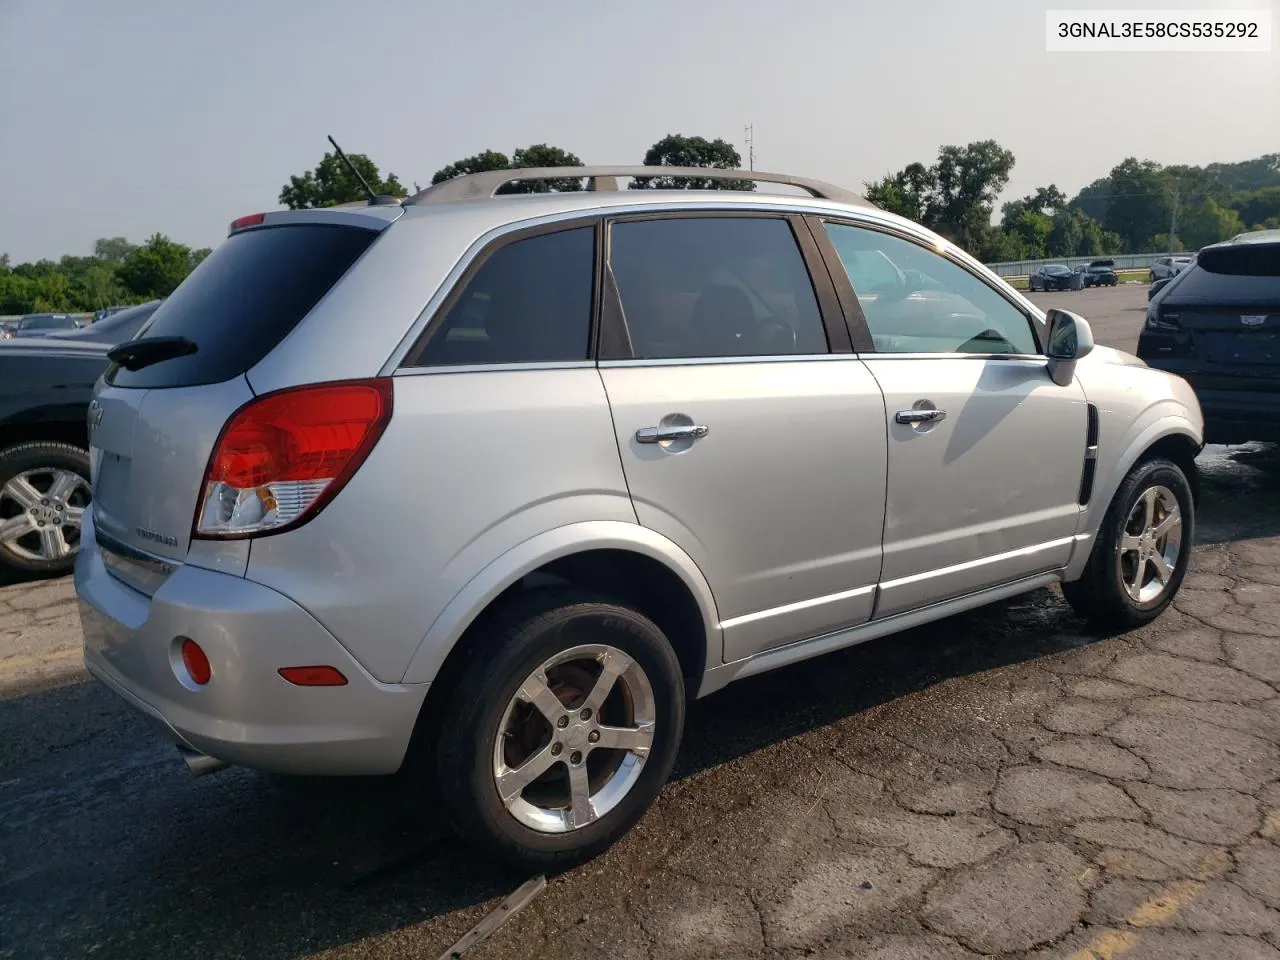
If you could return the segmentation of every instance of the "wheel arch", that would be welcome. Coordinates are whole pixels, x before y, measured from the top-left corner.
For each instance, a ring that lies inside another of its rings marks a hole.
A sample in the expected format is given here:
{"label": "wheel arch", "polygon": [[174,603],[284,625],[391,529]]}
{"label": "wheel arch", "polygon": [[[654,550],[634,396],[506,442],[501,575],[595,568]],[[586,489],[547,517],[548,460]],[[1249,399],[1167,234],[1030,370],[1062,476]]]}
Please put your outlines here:
{"label": "wheel arch", "polygon": [[487,610],[510,594],[545,582],[566,582],[630,602],[656,622],[671,639],[691,687],[696,690],[706,669],[722,662],[723,642],[714,598],[706,578],[693,560],[673,542],[646,527],[619,521],[592,521],[560,527],[527,540],[495,559],[463,586],[432,624],[414,654],[401,680],[409,684],[442,680],[463,636]]}
{"label": "wheel arch", "polygon": [[1124,455],[1117,460],[1094,492],[1072,558],[1062,578],[1067,581],[1075,580],[1082,574],[1105,516],[1124,479],[1137,464],[1160,457],[1168,458],[1182,469],[1191,488],[1194,504],[1199,504],[1200,486],[1195,460],[1203,446],[1202,436],[1191,421],[1181,416],[1165,416],[1147,425],[1134,440],[1126,445]]}

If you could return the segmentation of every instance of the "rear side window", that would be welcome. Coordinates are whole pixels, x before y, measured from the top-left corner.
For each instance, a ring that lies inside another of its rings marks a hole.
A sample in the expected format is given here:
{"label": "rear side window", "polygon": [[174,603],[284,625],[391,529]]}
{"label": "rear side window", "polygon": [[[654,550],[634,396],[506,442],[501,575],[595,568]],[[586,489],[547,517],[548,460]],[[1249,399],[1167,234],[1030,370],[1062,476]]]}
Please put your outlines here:
{"label": "rear side window", "polygon": [[829,349],[815,290],[791,227],[785,219],[760,217],[678,217],[666,219],[618,221],[610,229],[610,259],[635,359],[703,359],[825,354]]}
{"label": "rear side window", "polygon": [[346,225],[300,224],[251,230],[229,237],[155,310],[146,337],[184,337],[196,343],[196,353],[159,362],[134,372],[111,365],[105,379],[115,386],[131,388],[169,388],[218,383],[243,374],[266,356],[336,283],[378,236],[376,231]]}
{"label": "rear side window", "polygon": [[589,358],[593,295],[595,227],[584,226],[517,239],[501,246],[489,256],[429,330],[426,339],[411,352],[404,365],[411,367],[583,361]]}

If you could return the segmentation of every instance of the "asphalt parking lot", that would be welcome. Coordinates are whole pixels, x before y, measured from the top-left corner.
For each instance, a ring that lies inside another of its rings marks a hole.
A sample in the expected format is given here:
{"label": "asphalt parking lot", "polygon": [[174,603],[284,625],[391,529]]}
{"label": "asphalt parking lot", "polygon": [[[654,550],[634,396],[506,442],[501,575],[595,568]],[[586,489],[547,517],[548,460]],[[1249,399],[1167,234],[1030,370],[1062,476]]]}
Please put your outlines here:
{"label": "asphalt parking lot", "polygon": [[[772,958],[1162,960],[1280,957],[1280,453],[1268,447],[1209,448],[1201,458],[1205,484],[1193,570],[1174,609],[1148,628],[1118,636],[1096,637],[1051,589],[734,685],[692,708],[677,776],[638,829],[598,861],[549,881],[546,891],[467,958]],[[428,801],[399,781],[289,781],[235,769],[193,780],[161,738],[83,673],[71,585],[64,581],[0,587],[0,957],[273,958],[438,957],[524,879],[475,861],[443,828]],[[1146,305],[1144,284],[1035,297],[1087,315],[1100,342],[1132,350]]]}

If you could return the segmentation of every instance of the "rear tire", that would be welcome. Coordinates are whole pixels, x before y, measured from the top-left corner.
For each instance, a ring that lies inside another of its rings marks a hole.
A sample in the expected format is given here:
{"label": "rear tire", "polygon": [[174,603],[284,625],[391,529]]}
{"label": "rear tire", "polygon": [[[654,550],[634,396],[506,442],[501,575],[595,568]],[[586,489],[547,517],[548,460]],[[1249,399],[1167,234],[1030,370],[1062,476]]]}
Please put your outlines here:
{"label": "rear tire", "polygon": [[1079,580],[1061,584],[1064,597],[1076,612],[1097,627],[1128,630],[1156,619],[1174,600],[1188,569],[1195,532],[1194,507],[1190,485],[1181,468],[1170,460],[1155,457],[1135,465],[1118,490],[1102,522],[1087,564]]}
{"label": "rear tire", "polygon": [[18,444],[0,452],[0,571],[22,575],[55,575],[68,573],[74,565],[83,511],[90,501],[90,469],[88,453],[79,448],[65,443],[41,441]]}
{"label": "rear tire", "polygon": [[444,707],[435,748],[437,780],[454,826],[461,836],[500,860],[522,869],[551,870],[566,868],[597,856],[628,832],[655,800],[671,773],[682,737],[685,697],[681,667],[666,637],[648,617],[624,606],[574,589],[541,589],[518,596],[477,623],[465,642],[465,666]]}

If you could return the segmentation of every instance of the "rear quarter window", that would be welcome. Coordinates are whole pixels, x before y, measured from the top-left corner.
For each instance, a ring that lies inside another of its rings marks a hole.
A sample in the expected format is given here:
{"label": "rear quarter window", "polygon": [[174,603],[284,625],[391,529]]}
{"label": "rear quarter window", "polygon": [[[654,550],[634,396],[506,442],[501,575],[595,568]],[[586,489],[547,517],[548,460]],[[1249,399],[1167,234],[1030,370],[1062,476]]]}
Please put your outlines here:
{"label": "rear quarter window", "polygon": [[299,323],[379,236],[377,231],[351,226],[307,223],[267,227],[232,235],[201,263],[154,313],[146,337],[184,337],[196,343],[197,352],[130,371],[112,364],[107,371],[106,382],[123,388],[174,388],[222,382],[245,373],[268,354]]}

